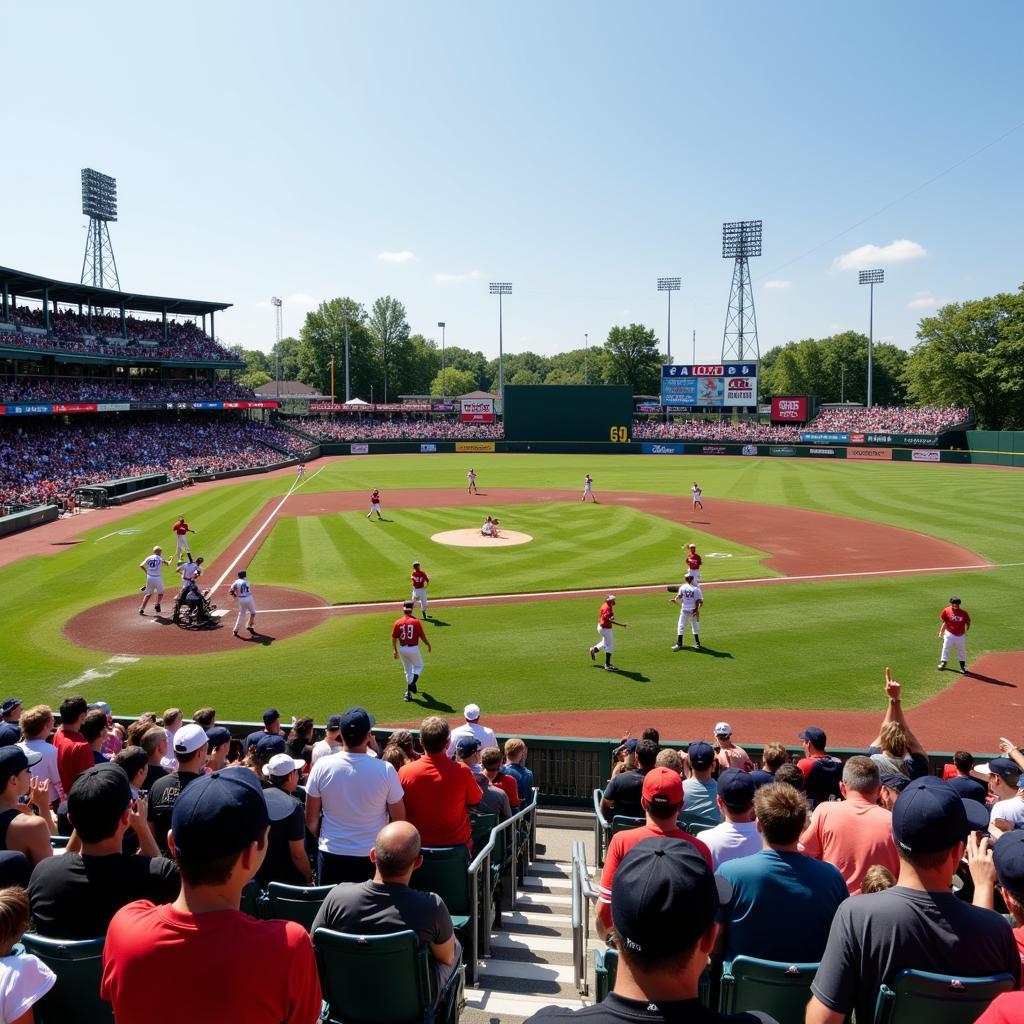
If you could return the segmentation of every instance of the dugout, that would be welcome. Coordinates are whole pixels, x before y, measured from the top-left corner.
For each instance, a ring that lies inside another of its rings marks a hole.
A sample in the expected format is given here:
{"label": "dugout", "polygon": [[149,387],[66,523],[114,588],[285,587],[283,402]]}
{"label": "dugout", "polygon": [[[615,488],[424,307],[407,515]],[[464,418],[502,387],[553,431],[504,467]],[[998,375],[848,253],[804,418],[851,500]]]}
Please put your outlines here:
{"label": "dugout", "polygon": [[623,385],[507,385],[504,390],[503,412],[505,440],[512,442],[597,442],[624,444],[629,443],[633,416],[633,399],[631,387]]}
{"label": "dugout", "polygon": [[163,472],[135,476],[107,481],[94,485],[78,488],[76,492],[76,502],[80,507],[93,508],[106,507],[110,504],[121,504],[151,494],[159,493],[179,485],[180,481],[172,481],[167,473]]}

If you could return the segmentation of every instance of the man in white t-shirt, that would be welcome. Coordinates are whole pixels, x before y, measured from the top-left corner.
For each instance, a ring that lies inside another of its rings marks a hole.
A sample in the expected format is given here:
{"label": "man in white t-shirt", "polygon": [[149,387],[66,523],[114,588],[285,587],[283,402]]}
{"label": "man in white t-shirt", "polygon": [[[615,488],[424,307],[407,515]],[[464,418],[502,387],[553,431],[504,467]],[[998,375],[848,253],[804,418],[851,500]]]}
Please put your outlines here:
{"label": "man in white t-shirt", "polygon": [[55,746],[46,740],[54,729],[54,716],[52,711],[47,705],[39,705],[24,712],[19,722],[26,738],[18,744],[26,754],[31,752],[40,754],[40,760],[29,768],[32,778],[49,781],[49,799],[52,804],[59,804],[64,798],[57,763],[57,751]]}
{"label": "man in white t-shirt", "polygon": [[325,738],[317,742],[312,746],[311,755],[311,764],[315,764],[319,759],[344,750],[340,739],[341,715],[334,715],[327,720]]}
{"label": "man in white t-shirt", "polygon": [[480,741],[481,749],[485,749],[498,746],[494,731],[480,723],[481,710],[477,704],[468,704],[464,710],[465,723],[451,730],[447,753],[450,758],[455,759],[457,745],[460,738],[471,737]]}
{"label": "man in white t-shirt", "polygon": [[991,806],[989,831],[992,838],[996,839],[1007,830],[1004,824],[1001,828],[996,821],[1008,822],[1012,826],[1024,823],[1024,777],[1016,763],[1008,757],[998,757],[991,760],[985,765],[975,766],[974,772],[988,779],[989,789],[995,801]]}
{"label": "man in white t-shirt", "polygon": [[755,791],[754,781],[750,773],[737,769],[728,769],[720,773],[717,785],[717,804],[725,819],[722,823],[700,833],[700,838],[710,850],[715,871],[725,862],[756,853],[762,849],[761,837],[757,830],[753,804]]}
{"label": "man in white t-shirt", "polygon": [[343,882],[364,882],[373,877],[374,869],[369,854],[379,832],[389,821],[405,820],[404,791],[392,764],[368,754],[372,725],[370,715],[361,707],[347,709],[340,717],[340,732],[344,750],[321,758],[312,767],[306,786],[306,822],[309,829],[318,839],[318,883],[322,885]]}

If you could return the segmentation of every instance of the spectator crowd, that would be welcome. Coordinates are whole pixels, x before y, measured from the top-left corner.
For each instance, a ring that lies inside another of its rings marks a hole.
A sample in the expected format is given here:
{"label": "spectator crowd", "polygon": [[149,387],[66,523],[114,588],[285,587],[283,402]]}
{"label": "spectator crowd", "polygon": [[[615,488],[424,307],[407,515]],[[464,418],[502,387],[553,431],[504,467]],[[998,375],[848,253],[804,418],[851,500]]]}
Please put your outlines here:
{"label": "spectator crowd", "polygon": [[49,380],[35,376],[20,376],[16,378],[0,376],[0,404],[59,404],[133,402],[174,402],[251,400],[255,397],[252,390],[229,380],[138,380],[80,379],[60,378]]}
{"label": "spectator crowd", "polygon": [[465,423],[456,418],[401,416],[346,415],[333,418],[308,417],[290,421],[295,427],[316,438],[327,441],[366,441],[500,439],[504,436],[502,423],[481,424]]}
{"label": "spectator crowd", "polygon": [[672,419],[668,422],[655,419],[639,418],[633,420],[633,440],[669,440],[720,441],[747,443],[800,442],[800,428],[794,426],[765,424],[754,421],[742,421],[693,419],[689,420]]}
{"label": "spectator crowd", "polygon": [[965,407],[950,406],[944,407],[897,407],[875,406],[870,409],[864,408],[832,408],[820,410],[806,429],[821,432],[847,432],[852,431],[906,433],[936,433],[964,423],[968,420],[970,410]]}

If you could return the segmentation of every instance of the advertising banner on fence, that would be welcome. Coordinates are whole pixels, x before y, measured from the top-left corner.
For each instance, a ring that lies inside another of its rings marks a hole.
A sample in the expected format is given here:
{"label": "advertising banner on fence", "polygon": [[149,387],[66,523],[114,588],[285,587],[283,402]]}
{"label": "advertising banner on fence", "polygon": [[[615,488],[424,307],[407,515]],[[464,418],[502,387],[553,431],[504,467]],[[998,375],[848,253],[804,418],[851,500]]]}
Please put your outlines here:
{"label": "advertising banner on fence", "polygon": [[663,409],[659,403],[651,402],[635,402],[635,412],[638,414],[659,414]]}
{"label": "advertising banner on fence", "polygon": [[758,445],[747,444],[749,445],[743,445],[741,453],[744,456],[754,456],[758,455]]}
{"label": "advertising banner on fence", "polygon": [[369,454],[369,445],[365,443],[354,443],[350,445],[350,451],[352,455],[361,454]]}
{"label": "advertising banner on fence", "polygon": [[837,453],[835,448],[810,447],[808,450],[808,455],[816,457],[836,457]]}
{"label": "advertising banner on fence", "polygon": [[662,365],[662,404],[666,406],[679,406],[724,408],[755,407],[757,403],[757,363],[731,362],[722,364]]}
{"label": "advertising banner on fence", "polygon": [[727,445],[717,444],[704,444],[702,445],[691,445],[691,450],[697,450],[700,454],[709,455],[726,455],[728,451]]}
{"label": "advertising banner on fence", "polygon": [[847,458],[851,460],[868,461],[892,461],[892,448],[867,448],[851,447],[847,449]]}
{"label": "advertising banner on fence", "polygon": [[927,447],[934,448],[939,442],[937,434],[892,434],[866,433],[864,437],[864,443],[878,445],[888,445],[914,447]]}
{"label": "advertising banner on fence", "polygon": [[243,409],[278,408],[279,402],[266,400],[261,401],[207,402],[131,402],[109,403],[73,403],[6,405],[0,405],[0,415],[65,415],[102,412],[142,411],[177,411],[200,410],[206,411]]}
{"label": "advertising banner on fence", "polygon": [[772,423],[802,423],[808,420],[808,398],[804,396],[798,397],[772,397],[770,414]]}
{"label": "advertising banner on fence", "polygon": [[851,442],[851,435],[846,432],[812,432],[800,431],[800,443],[821,444],[844,444]]}
{"label": "advertising banner on fence", "polygon": [[437,453],[437,445],[433,443],[421,443],[420,448],[420,453]]}
{"label": "advertising banner on fence", "polygon": [[493,453],[495,450],[495,442],[491,441],[455,441],[455,448],[456,452],[467,453],[483,453],[488,452]]}
{"label": "advertising banner on fence", "polygon": [[686,447],[681,443],[666,443],[644,442],[641,446],[642,454],[665,455],[680,455],[684,453]]}
{"label": "advertising banner on fence", "polygon": [[941,458],[941,454],[939,450],[922,450],[916,449],[911,452],[911,461],[918,462],[939,463]]}
{"label": "advertising banner on fence", "polygon": [[791,457],[796,455],[796,449],[790,446],[771,446],[768,450],[770,455],[778,457]]}
{"label": "advertising banner on fence", "polygon": [[462,422],[475,423],[494,423],[494,403],[493,399],[488,398],[484,399],[460,399],[460,417]]}

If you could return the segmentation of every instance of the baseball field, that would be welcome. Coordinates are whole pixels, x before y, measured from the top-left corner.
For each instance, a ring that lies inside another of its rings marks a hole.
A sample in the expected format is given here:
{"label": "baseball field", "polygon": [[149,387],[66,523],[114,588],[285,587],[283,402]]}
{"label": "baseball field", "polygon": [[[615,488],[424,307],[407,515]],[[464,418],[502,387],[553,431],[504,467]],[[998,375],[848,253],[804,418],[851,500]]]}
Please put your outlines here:
{"label": "baseball field", "polygon": [[[633,723],[642,709],[709,709],[803,717],[816,710],[838,721],[878,717],[881,672],[887,663],[904,684],[908,710],[930,714],[931,728],[990,730],[1019,710],[1024,677],[1020,617],[1024,560],[1024,474],[984,467],[649,456],[436,455],[319,459],[297,487],[294,470],[249,481],[205,485],[117,510],[88,513],[0,542],[0,615],[4,687],[27,702],[57,703],[72,692],[107,701],[120,713],[214,703],[221,718],[251,718],[268,704],[319,719],[357,701],[371,707],[381,722],[413,722],[429,711],[449,714],[472,700],[524,732],[606,735]],[[162,615],[138,616],[141,559],[157,544],[173,555],[172,521],[183,513],[196,531],[191,548],[206,559],[204,581],[223,616],[213,631],[184,632],[169,621],[176,577],[169,568]],[[430,642],[416,703],[403,704],[404,680],[389,639],[414,559],[430,574]],[[666,588],[683,582],[685,545],[693,541],[704,558],[703,651],[674,651],[677,611]],[[973,675],[938,672],[938,613],[955,592],[975,621],[967,640]],[[533,540],[517,546],[456,547],[430,539],[445,530],[478,528],[487,513]],[[617,594],[617,674],[605,672],[587,656],[602,598]],[[226,589],[240,567],[247,569],[259,611],[256,638],[233,638],[234,610]],[[381,489],[384,520],[366,519],[371,488]],[[584,472],[592,473],[598,504],[580,503]],[[704,489],[704,511],[692,511],[689,490],[695,479]],[[466,495],[469,466],[476,468],[479,495]]]}

